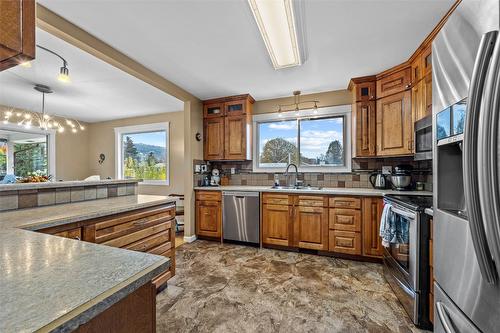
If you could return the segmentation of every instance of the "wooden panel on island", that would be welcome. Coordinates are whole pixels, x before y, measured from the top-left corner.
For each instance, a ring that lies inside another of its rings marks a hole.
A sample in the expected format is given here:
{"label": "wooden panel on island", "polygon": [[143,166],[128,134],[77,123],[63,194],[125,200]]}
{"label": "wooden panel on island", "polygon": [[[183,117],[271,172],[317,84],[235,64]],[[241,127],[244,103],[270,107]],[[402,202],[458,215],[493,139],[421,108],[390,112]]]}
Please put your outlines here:
{"label": "wooden panel on island", "polygon": [[175,204],[165,204],[131,211],[49,228],[38,230],[40,232],[104,245],[160,255],[167,257],[171,260],[169,270],[156,277],[152,282],[160,289],[170,277],[174,276],[175,272]]}

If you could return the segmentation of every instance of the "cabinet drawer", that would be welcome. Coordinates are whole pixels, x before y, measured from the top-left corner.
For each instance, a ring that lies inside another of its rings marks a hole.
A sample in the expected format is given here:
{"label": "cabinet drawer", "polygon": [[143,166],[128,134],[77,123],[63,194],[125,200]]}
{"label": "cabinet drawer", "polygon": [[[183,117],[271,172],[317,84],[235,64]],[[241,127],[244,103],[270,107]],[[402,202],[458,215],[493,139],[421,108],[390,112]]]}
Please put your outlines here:
{"label": "cabinet drawer", "polygon": [[337,208],[329,210],[329,228],[331,229],[348,231],[352,231],[361,232],[361,211],[354,209],[348,209]]}
{"label": "cabinet drawer", "polygon": [[196,200],[215,201],[221,201],[221,192],[219,191],[196,191]]}
{"label": "cabinet drawer", "polygon": [[381,98],[397,93],[401,92],[411,87],[411,67],[402,70],[394,73],[383,78],[377,81],[377,98]]}
{"label": "cabinet drawer", "polygon": [[320,196],[305,196],[301,195],[299,196],[298,197],[298,204],[299,206],[320,207],[327,207],[328,205],[328,201],[326,197]]}
{"label": "cabinet drawer", "polygon": [[150,236],[143,239],[139,240],[124,247],[125,248],[131,250],[143,252],[149,252],[149,250],[166,243],[170,241],[170,229]]}
{"label": "cabinet drawer", "polygon": [[283,205],[287,205],[291,204],[289,195],[284,194],[283,194],[263,193],[263,202],[264,204]]}
{"label": "cabinet drawer", "polygon": [[118,238],[112,239],[101,244],[117,247],[125,247],[135,242],[139,241],[156,234],[166,231],[170,232],[171,227],[172,229],[172,221],[168,221],[170,222],[165,222],[142,230],[131,233]]}
{"label": "cabinet drawer", "polygon": [[169,209],[164,209],[148,211],[143,212],[120,217],[97,223],[95,235],[96,235],[95,242],[100,243],[129,234],[133,232],[148,228],[165,222],[172,221],[175,217],[175,208],[171,208]]}
{"label": "cabinet drawer", "polygon": [[361,207],[361,199],[356,197],[332,197],[329,199],[329,203],[330,207],[337,208],[345,208],[360,209]]}
{"label": "cabinet drawer", "polygon": [[62,231],[52,234],[55,236],[56,236],[73,239],[81,240],[82,238],[82,228],[78,227],[79,228],[75,228]]}
{"label": "cabinet drawer", "polygon": [[334,230],[329,230],[329,251],[354,255],[361,255],[361,234],[357,232],[342,231]]}

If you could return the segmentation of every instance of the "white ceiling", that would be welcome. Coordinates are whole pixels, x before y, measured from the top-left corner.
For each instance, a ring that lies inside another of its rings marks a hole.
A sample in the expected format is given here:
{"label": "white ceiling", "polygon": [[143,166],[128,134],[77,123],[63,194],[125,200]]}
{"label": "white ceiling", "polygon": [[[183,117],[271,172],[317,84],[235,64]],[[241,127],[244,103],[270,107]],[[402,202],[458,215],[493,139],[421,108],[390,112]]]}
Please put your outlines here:
{"label": "white ceiling", "polygon": [[17,66],[0,73],[0,104],[35,111],[41,111],[42,94],[33,89],[34,83],[49,85],[55,93],[46,95],[46,110],[49,114],[75,118],[82,121],[93,122],[167,112],[183,110],[183,103],[179,100],[108,64],[73,46],[37,28],[36,33],[37,43],[58,53],[67,60],[71,83],[65,84],[56,79],[63,62],[55,56],[37,48],[36,58],[32,63],[32,68]]}
{"label": "white ceiling", "polygon": [[272,65],[246,0],[205,0],[130,1],[39,0],[40,3],[151,69],[202,99],[249,92],[258,100],[290,95],[293,90],[301,90],[305,93],[345,89],[351,77],[375,74],[406,60],[453,4],[454,0],[310,0],[303,2],[307,60],[302,66],[275,71]]}

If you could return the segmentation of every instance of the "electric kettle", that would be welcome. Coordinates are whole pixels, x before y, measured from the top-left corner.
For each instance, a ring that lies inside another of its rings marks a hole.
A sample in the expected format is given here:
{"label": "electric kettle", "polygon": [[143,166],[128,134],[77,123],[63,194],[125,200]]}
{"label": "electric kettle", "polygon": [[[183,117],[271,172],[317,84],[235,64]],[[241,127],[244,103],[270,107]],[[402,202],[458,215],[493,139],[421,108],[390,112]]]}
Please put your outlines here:
{"label": "electric kettle", "polygon": [[370,182],[374,188],[380,189],[384,189],[387,188],[387,182],[386,177],[384,174],[380,173],[372,173],[369,178]]}

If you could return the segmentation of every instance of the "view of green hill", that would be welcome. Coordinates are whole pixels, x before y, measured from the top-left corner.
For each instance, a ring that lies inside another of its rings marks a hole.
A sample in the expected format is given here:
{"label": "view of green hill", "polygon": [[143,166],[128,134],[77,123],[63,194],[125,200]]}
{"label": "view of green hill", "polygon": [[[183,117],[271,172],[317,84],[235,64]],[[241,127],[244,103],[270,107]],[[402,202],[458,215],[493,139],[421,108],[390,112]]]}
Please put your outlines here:
{"label": "view of green hill", "polygon": [[164,161],[164,160],[166,149],[167,148],[163,147],[152,145],[140,143],[134,143],[134,145],[141,156],[145,156],[151,152],[153,152],[153,154],[158,161]]}

